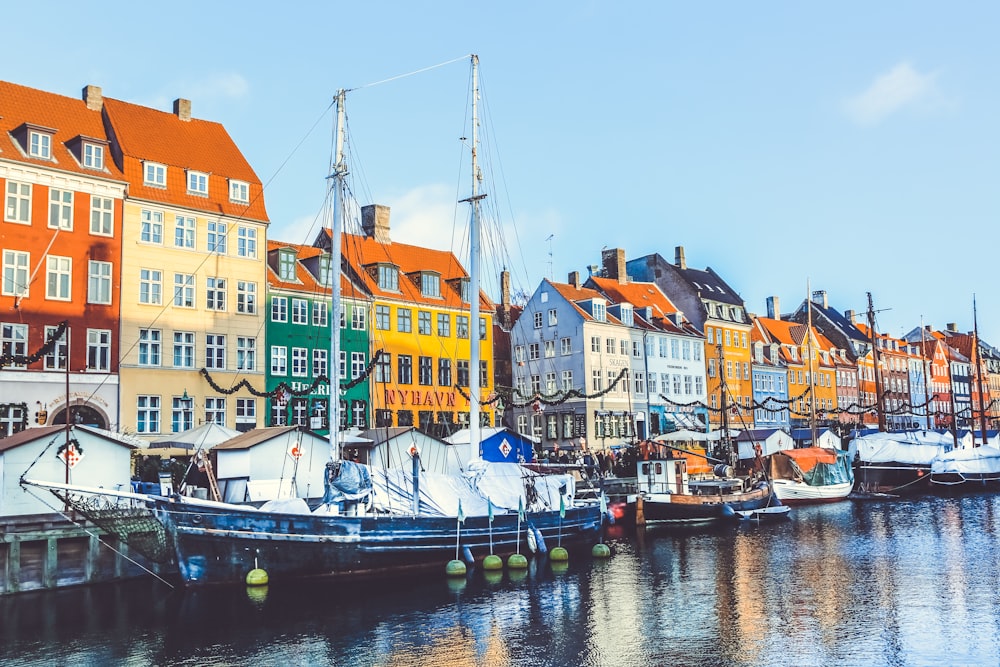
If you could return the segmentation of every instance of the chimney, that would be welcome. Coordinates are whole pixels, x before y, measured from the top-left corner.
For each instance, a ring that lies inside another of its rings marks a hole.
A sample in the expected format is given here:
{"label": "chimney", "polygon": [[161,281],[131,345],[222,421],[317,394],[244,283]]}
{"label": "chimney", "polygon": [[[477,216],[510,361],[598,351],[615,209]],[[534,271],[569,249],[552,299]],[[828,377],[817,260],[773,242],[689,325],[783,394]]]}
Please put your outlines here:
{"label": "chimney", "polygon": [[82,91],[82,98],[85,102],[88,110],[101,111],[103,107],[103,101],[102,90],[100,87],[92,85],[86,85]]}
{"label": "chimney", "polygon": [[173,101],[173,111],[181,121],[191,121],[191,104],[190,100],[179,98]]}
{"label": "chimney", "polygon": [[770,296],[766,298],[767,318],[780,320],[781,316],[780,311],[780,302],[778,296]]}
{"label": "chimney", "polygon": [[856,314],[854,310],[845,310],[844,313],[844,317],[853,325],[855,321]]}
{"label": "chimney", "polygon": [[501,295],[501,305],[505,312],[509,311],[511,304],[510,275],[509,271],[503,270],[500,275]]}
{"label": "chimney", "polygon": [[377,242],[386,245],[391,244],[390,233],[390,225],[389,221],[390,207],[382,205],[367,205],[362,208],[362,228],[364,233],[367,238],[372,238]]}
{"label": "chimney", "polygon": [[577,289],[581,288],[580,287],[580,273],[577,271],[573,271],[568,274],[568,281],[570,285]]}
{"label": "chimney", "polygon": [[818,290],[812,292],[812,301],[819,304],[822,308],[827,309],[828,305],[827,292],[824,290]]}
{"label": "chimney", "polygon": [[931,325],[925,325],[925,330],[927,333],[931,333],[932,330]]}
{"label": "chimney", "polygon": [[675,265],[682,270],[686,270],[686,262],[684,248],[683,246],[675,246]]}
{"label": "chimney", "polygon": [[946,326],[948,332],[956,333],[958,332],[957,325],[956,323],[948,323]]}
{"label": "chimney", "polygon": [[620,284],[626,284],[627,278],[625,256],[625,250],[618,248],[602,250],[602,263],[606,277],[616,281]]}

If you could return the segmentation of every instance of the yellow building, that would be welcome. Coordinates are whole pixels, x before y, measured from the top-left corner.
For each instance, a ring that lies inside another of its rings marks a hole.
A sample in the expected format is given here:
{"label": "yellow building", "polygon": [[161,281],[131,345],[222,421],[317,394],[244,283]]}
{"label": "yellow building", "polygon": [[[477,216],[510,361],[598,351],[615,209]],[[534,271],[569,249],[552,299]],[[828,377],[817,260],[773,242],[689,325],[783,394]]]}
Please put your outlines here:
{"label": "yellow building", "polygon": [[[342,243],[345,266],[363,289],[372,295],[370,330],[373,356],[382,351],[370,381],[375,427],[416,426],[429,433],[445,435],[468,424],[470,407],[468,396],[471,335],[479,334],[481,399],[487,399],[493,390],[493,304],[480,293],[480,321],[476,327],[469,321],[470,277],[453,253],[394,242],[390,239],[389,207],[373,205],[362,208],[363,235],[345,234]],[[481,414],[484,422],[494,425],[492,405],[485,405]],[[329,246],[329,233],[323,232],[316,243]]]}
{"label": "yellow building", "polygon": [[175,100],[173,114],[115,100],[104,99],[104,111],[114,137],[113,153],[129,184],[129,193],[124,205],[121,284],[120,408],[119,429],[152,436],[182,431],[208,421],[245,431],[263,423],[263,401],[244,388],[232,390],[244,379],[257,389],[263,389],[265,264],[267,219],[260,181],[224,128],[217,123],[192,118],[190,101]]}

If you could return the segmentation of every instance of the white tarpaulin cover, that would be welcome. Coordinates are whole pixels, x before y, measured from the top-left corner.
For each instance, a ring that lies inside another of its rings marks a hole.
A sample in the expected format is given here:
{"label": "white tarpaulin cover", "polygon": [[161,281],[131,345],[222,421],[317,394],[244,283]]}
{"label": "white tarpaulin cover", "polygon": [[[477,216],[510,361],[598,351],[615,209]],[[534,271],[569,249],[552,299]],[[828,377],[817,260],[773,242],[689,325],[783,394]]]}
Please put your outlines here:
{"label": "white tarpaulin cover", "polygon": [[1000,449],[988,446],[980,446],[980,447],[957,449],[941,455],[931,463],[931,474],[958,473],[965,475],[980,475],[1000,472]]}
{"label": "white tarpaulin cover", "polygon": [[[465,516],[484,516],[488,514],[487,498],[492,503],[494,514],[517,512],[520,498],[526,511],[558,510],[560,489],[565,488],[565,505],[571,506],[575,492],[575,479],[570,475],[541,475],[511,463],[493,463],[478,461],[464,474],[421,473],[419,477],[420,514],[456,516],[460,499]],[[374,489],[373,510],[399,514],[412,514],[412,497],[413,481],[411,472],[398,469],[384,469],[372,467],[370,471]],[[525,496],[525,487],[535,489],[531,499]]]}
{"label": "white tarpaulin cover", "polygon": [[933,432],[929,432],[926,440],[918,439],[911,433],[904,435],[911,436],[906,439],[892,437],[897,434],[883,434],[863,436],[854,439],[851,445],[851,449],[855,448],[860,460],[869,463],[886,463],[893,462],[907,464],[928,465],[938,456],[945,453],[952,443],[946,443]]}

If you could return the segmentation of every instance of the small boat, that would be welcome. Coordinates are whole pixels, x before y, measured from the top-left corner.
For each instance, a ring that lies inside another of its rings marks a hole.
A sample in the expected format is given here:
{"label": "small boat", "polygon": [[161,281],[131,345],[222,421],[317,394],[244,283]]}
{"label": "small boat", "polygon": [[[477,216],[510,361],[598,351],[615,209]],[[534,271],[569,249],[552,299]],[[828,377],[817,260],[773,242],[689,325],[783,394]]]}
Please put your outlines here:
{"label": "small boat", "polygon": [[819,447],[806,447],[779,451],[769,456],[770,475],[775,493],[784,505],[828,503],[844,500],[851,493],[854,483],[854,477],[850,461],[850,452]]}
{"label": "small boat", "polygon": [[778,504],[756,509],[735,511],[735,513],[740,520],[763,522],[775,521],[787,518],[791,508],[785,505]]}
{"label": "small boat", "polygon": [[962,490],[1000,487],[1000,449],[989,446],[954,449],[939,456],[931,462],[930,477],[931,484],[939,488]]}
{"label": "small boat", "polygon": [[851,444],[851,450],[856,451],[857,459],[855,465],[855,489],[859,491],[902,495],[928,491],[930,487],[931,462],[951,448],[951,436],[931,431],[910,431],[899,433],[880,432],[855,438]]}

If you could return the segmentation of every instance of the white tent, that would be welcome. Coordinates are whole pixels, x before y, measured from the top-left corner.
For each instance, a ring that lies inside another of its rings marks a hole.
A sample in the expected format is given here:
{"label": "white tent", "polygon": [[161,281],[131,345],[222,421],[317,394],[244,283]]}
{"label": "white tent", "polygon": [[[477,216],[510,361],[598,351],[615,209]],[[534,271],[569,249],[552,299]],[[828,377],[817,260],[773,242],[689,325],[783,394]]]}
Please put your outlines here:
{"label": "white tent", "polygon": [[175,447],[188,450],[209,449],[240,435],[240,432],[212,422],[208,422],[198,427],[181,432],[169,434],[152,440],[150,445],[152,449]]}

